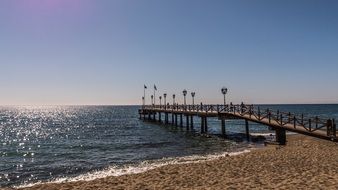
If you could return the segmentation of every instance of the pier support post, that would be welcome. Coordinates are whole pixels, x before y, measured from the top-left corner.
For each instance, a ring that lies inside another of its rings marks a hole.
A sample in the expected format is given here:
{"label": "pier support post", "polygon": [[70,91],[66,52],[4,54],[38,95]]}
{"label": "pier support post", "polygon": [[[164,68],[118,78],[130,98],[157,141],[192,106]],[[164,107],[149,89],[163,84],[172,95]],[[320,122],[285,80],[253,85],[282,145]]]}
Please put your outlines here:
{"label": "pier support post", "polygon": [[180,117],[180,127],[183,127],[183,114],[181,112]]}
{"label": "pier support post", "polygon": [[248,142],[250,139],[249,127],[249,123],[248,120],[245,120],[245,124],[246,134],[246,138]]}
{"label": "pier support post", "polygon": [[192,131],[194,127],[193,116],[192,114],[190,117],[190,128]]}
{"label": "pier support post", "polygon": [[222,137],[226,137],[225,123],[225,119],[223,117],[221,120],[221,127]]}
{"label": "pier support post", "polygon": [[171,113],[172,118],[171,123],[173,126],[174,124],[174,113]]}
{"label": "pier support post", "polygon": [[205,123],[203,122],[205,122],[204,117],[201,117],[201,134],[205,133],[204,132],[205,126],[204,128]]}
{"label": "pier support post", "polygon": [[189,117],[190,116],[186,115],[186,130],[189,131]]}
{"label": "pier support post", "polygon": [[286,130],[282,128],[277,128],[275,129],[276,133],[276,141],[281,145],[286,145]]}
{"label": "pier support post", "polygon": [[208,128],[207,121],[207,117],[204,117],[204,121],[205,119],[204,124],[204,129],[205,127],[204,132],[207,133],[208,133]]}
{"label": "pier support post", "polygon": [[162,113],[160,111],[159,113],[159,122],[162,123],[161,117]]}
{"label": "pier support post", "polygon": [[148,113],[148,120],[151,120],[151,115],[152,114]]}
{"label": "pier support post", "polygon": [[156,112],[153,113],[153,119],[155,123],[156,121]]}
{"label": "pier support post", "polygon": [[327,125],[326,123],[327,127],[327,136],[331,136],[333,131],[332,127],[333,125],[332,124],[332,120],[330,119],[328,120],[327,121]]}
{"label": "pier support post", "polygon": [[177,115],[176,113],[175,115],[175,126],[177,127],[178,126]]}
{"label": "pier support post", "polygon": [[337,138],[336,137],[336,126],[335,121],[334,119],[330,119],[328,120],[327,121],[327,125],[326,123],[327,127],[327,136],[331,137],[333,139]]}
{"label": "pier support post", "polygon": [[165,113],[165,124],[168,124],[168,113]]}
{"label": "pier support post", "polygon": [[334,118],[332,121],[332,129],[334,138],[338,137],[337,136],[336,133],[337,135],[337,130],[335,120]]}

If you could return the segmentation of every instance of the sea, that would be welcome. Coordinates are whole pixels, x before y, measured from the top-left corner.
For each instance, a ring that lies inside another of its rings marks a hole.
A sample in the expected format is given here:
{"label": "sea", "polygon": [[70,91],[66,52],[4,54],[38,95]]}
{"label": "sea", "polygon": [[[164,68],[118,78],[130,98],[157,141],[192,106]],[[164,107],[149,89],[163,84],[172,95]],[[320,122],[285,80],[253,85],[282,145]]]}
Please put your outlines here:
{"label": "sea", "polygon": [[[209,135],[199,135],[200,118],[194,117],[194,131],[186,131],[184,128],[143,121],[139,119],[138,110],[141,106],[6,106],[2,106],[0,110],[0,187],[24,187],[41,183],[75,181],[80,180],[91,180],[97,178],[122,175],[142,172],[165,165],[197,162],[250,151],[254,147],[258,147],[264,142],[246,142],[244,133],[245,129],[244,121],[238,120],[232,120],[226,121],[226,131],[229,137],[225,139],[220,137],[221,129],[220,121],[216,118],[208,119]],[[261,105],[262,109],[266,108],[288,112],[338,119],[338,105],[332,104],[330,105]],[[250,131],[252,135],[262,135],[272,139],[274,132],[269,130],[266,126],[250,123]]]}

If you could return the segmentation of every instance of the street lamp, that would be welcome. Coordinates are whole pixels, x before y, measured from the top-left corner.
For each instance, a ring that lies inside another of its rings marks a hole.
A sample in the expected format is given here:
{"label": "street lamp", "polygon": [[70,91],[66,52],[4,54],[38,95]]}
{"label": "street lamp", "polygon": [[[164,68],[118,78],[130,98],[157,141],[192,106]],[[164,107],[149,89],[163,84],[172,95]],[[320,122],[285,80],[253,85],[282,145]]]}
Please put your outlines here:
{"label": "street lamp", "polygon": [[173,94],[173,105],[175,105],[175,94]]}
{"label": "street lamp", "polygon": [[143,95],[142,100],[143,107],[145,104],[145,99]]}
{"label": "street lamp", "polygon": [[186,105],[186,100],[187,90],[185,89],[183,90],[184,100],[184,105]]}
{"label": "street lamp", "polygon": [[153,100],[154,96],[152,94],[151,96],[151,103],[153,106]]}
{"label": "street lamp", "polygon": [[161,106],[161,102],[162,96],[159,96],[160,102],[160,108]]}
{"label": "street lamp", "polygon": [[221,90],[221,91],[224,96],[224,105],[226,105],[226,95],[228,91],[229,90],[225,87],[224,86]]}
{"label": "street lamp", "polygon": [[192,105],[194,105],[194,102],[195,92],[191,92],[192,100]]}
{"label": "street lamp", "polygon": [[165,93],[163,94],[164,100],[165,110],[166,108],[166,98],[167,94]]}

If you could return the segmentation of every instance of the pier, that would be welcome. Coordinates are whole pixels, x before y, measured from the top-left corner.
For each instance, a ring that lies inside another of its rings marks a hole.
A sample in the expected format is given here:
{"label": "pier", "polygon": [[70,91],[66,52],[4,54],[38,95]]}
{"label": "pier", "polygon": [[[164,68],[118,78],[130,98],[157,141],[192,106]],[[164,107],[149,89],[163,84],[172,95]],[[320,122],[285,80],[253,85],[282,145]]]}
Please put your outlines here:
{"label": "pier", "polygon": [[193,122],[195,117],[200,118],[201,122],[200,129],[200,133],[208,133],[208,118],[216,118],[220,119],[221,135],[226,138],[226,120],[232,120],[236,119],[245,121],[245,134],[248,141],[250,138],[250,129],[249,122],[252,122],[267,126],[275,131],[276,142],[282,145],[286,145],[286,131],[288,131],[310,136],[332,141],[338,142],[335,119],[331,119],[305,116],[302,114],[293,114],[289,112],[285,112],[275,111],[268,109],[261,110],[259,106],[241,104],[237,105],[230,104],[216,105],[180,105],[176,104],[172,105],[143,105],[139,112],[140,119],[183,127],[188,131],[192,130],[195,127]]}

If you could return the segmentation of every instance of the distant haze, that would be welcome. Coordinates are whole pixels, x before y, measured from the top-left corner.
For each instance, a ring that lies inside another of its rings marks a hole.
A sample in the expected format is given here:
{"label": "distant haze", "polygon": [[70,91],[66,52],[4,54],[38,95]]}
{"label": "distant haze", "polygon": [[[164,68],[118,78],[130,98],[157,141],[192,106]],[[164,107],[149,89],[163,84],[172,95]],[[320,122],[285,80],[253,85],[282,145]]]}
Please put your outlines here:
{"label": "distant haze", "polygon": [[154,84],[158,87],[157,95],[168,92],[168,101],[172,102],[172,94],[176,93],[179,104],[183,102],[182,89],[188,89],[188,103],[191,103],[190,91],[196,91],[195,103],[223,103],[223,97],[220,89],[225,85],[229,90],[227,101],[253,103],[338,103],[338,1],[330,0],[285,0],[281,1],[259,0],[244,1],[238,0],[229,1],[217,0],[210,1],[202,0],[173,0],[167,1],[145,0],[102,0],[98,1],[88,0],[1,0],[0,8],[0,105],[46,105],[141,104],[144,83],[148,86],[146,100],[149,104]]}

